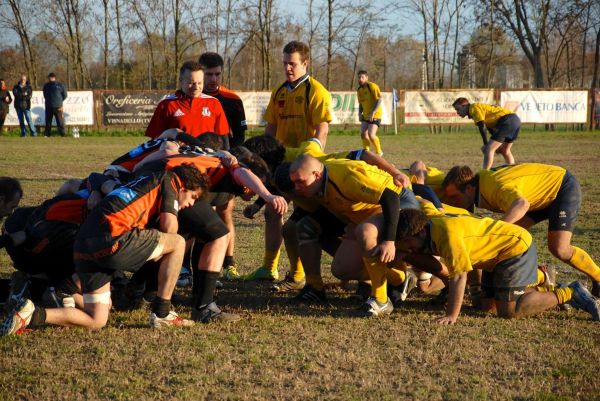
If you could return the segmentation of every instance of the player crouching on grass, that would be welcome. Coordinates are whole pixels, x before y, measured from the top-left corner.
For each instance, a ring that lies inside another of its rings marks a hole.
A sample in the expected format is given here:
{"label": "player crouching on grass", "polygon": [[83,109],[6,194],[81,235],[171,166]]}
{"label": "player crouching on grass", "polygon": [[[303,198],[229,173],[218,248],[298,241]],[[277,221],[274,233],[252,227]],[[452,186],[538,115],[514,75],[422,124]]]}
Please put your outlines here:
{"label": "player crouching on grass", "polygon": [[[163,326],[189,326],[194,323],[178,316],[171,308],[170,301],[185,253],[185,241],[178,233],[177,212],[192,205],[206,193],[208,178],[192,165],[182,165],[168,171],[142,176],[132,182],[109,193],[91,213],[82,225],[76,237],[74,248],[74,257],[77,273],[80,278],[83,293],[84,311],[73,308],[44,309],[25,299],[10,313],[0,328],[0,336],[22,332],[27,327],[33,328],[47,324],[86,327],[92,329],[100,329],[106,325],[111,305],[110,280],[116,271],[125,270],[134,272],[151,260],[160,260],[157,296],[152,305],[149,324],[156,328]],[[160,229],[149,228],[157,219]]]}
{"label": "player crouching on grass", "polygon": [[483,269],[482,286],[483,295],[482,309],[490,311],[496,310],[500,317],[515,318],[536,314],[568,302],[574,307],[588,312],[596,322],[600,319],[600,305],[581,283],[576,281],[564,287],[552,289],[537,288],[537,253],[530,232],[516,225],[492,219],[462,215],[439,215],[428,218],[421,210],[407,210],[400,211],[396,237],[398,246],[408,250],[412,254],[432,255],[442,257],[448,270],[449,278],[449,288],[446,315],[438,319],[439,324],[454,324],[458,318],[463,301],[467,280],[467,273],[475,269]]}

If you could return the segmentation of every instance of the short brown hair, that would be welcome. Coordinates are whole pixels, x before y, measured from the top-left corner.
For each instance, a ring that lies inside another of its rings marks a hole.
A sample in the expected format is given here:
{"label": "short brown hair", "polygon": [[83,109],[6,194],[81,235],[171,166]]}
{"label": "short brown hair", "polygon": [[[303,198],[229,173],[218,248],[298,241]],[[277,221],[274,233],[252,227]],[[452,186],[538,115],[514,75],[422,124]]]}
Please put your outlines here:
{"label": "short brown hair", "polygon": [[215,52],[205,52],[199,56],[198,62],[206,68],[224,67],[224,62],[222,56]]}
{"label": "short brown hair", "polygon": [[419,209],[402,209],[400,212],[398,222],[396,235],[396,239],[399,240],[408,237],[416,236],[419,232],[425,228],[429,221],[426,215]]}
{"label": "short brown hair", "polygon": [[198,62],[196,61],[191,60],[184,62],[181,67],[179,72],[180,76],[184,74],[185,72],[189,70],[191,72],[200,71],[204,71],[204,66]]}
{"label": "short brown hair", "polygon": [[209,177],[205,174],[200,171],[196,166],[190,163],[185,163],[178,166],[174,167],[172,171],[179,177],[185,189],[194,191],[201,190],[202,196],[206,195],[209,189],[210,185]]}
{"label": "short brown hair", "polygon": [[310,50],[309,46],[305,43],[300,41],[291,41],[285,45],[283,49],[283,53],[290,54],[297,52],[299,53],[301,61],[303,62],[309,59],[309,54]]}
{"label": "short brown hair", "polygon": [[469,104],[469,100],[467,98],[463,97],[459,97],[454,101],[452,105],[453,107],[460,106],[467,104]]}
{"label": "short brown hair", "polygon": [[364,75],[368,76],[368,72],[366,70],[362,69],[363,70],[359,70],[357,74],[358,75]]}
{"label": "short brown hair", "polygon": [[23,195],[23,191],[20,183],[17,179],[10,177],[0,177],[0,196],[3,196],[5,201],[8,202],[12,200],[17,196],[22,197]]}
{"label": "short brown hair", "polygon": [[451,168],[448,172],[442,183],[442,188],[445,190],[448,185],[454,184],[459,191],[463,192],[465,189],[467,184],[471,183],[472,180],[475,176],[472,170],[469,166],[463,165],[458,165]]}

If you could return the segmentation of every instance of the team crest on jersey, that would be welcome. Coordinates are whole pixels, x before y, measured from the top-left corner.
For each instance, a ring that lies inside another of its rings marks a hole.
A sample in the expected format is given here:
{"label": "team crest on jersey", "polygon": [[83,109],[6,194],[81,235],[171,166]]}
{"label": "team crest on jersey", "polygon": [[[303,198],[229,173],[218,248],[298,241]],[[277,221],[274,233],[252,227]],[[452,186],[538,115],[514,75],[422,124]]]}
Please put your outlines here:
{"label": "team crest on jersey", "polygon": [[206,117],[210,117],[211,115],[211,113],[209,107],[203,107],[202,110],[202,116]]}
{"label": "team crest on jersey", "polygon": [[285,104],[285,100],[279,100],[278,102],[278,106],[281,108],[283,108]]}
{"label": "team crest on jersey", "polygon": [[295,97],[295,103],[298,104],[302,104],[303,100],[304,100],[303,96],[299,96]]}

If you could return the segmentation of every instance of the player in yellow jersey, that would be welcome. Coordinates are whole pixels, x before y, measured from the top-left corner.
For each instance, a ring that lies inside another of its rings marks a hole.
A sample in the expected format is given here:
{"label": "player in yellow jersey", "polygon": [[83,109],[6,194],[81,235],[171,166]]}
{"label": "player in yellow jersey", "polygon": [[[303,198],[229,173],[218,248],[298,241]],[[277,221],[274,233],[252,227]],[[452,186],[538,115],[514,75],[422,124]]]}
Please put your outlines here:
{"label": "player in yellow jersey", "polygon": [[[257,136],[247,140],[244,144],[249,150],[263,158],[273,172],[284,162],[291,162],[299,156],[305,154],[311,155],[322,161],[332,158],[345,158],[353,160],[362,160],[369,164],[374,165],[387,172],[392,176],[396,185],[409,187],[410,183],[408,177],[396,169],[394,165],[372,152],[362,150],[348,151],[326,154],[322,152],[319,141],[315,138],[302,143],[298,148],[285,147],[282,143],[275,138],[268,136]],[[284,225],[267,224],[265,228],[265,244],[268,251],[270,243],[274,244],[274,248],[278,249],[284,239],[290,263],[290,271],[283,280],[274,284],[273,289],[279,292],[301,289],[305,283],[305,277],[302,265],[297,255],[297,240],[295,236],[295,223],[308,212],[314,211],[314,207],[307,204],[307,200],[293,195],[291,192],[285,192],[284,196],[293,201],[295,206],[299,206],[300,210],[294,212]],[[269,263],[267,251],[263,266],[244,278],[249,279],[257,279],[256,274],[266,270],[271,277],[278,275],[277,270],[277,263]],[[243,210],[246,217],[252,218],[262,206],[262,202],[258,201]],[[286,169],[289,173],[289,164]]]}
{"label": "player in yellow jersey", "polygon": [[[332,120],[331,101],[331,95],[324,86],[308,74],[308,67],[310,50],[308,45],[299,41],[290,41],[283,49],[283,68],[286,81],[272,92],[264,117],[266,122],[265,135],[275,136],[285,147],[299,147],[301,143],[313,137],[319,140],[323,151],[325,148],[329,126]],[[265,252],[263,265],[247,276],[246,279],[255,279],[278,280],[277,269],[280,248],[282,239],[280,235],[269,235],[280,232],[282,224],[282,216],[277,215],[271,207],[267,206],[264,211],[265,223],[267,227],[271,227],[265,234]]]}
{"label": "player in yellow jersey", "polygon": [[571,244],[574,226],[581,206],[581,188],[576,178],[562,167],[535,163],[526,163],[510,166],[503,166],[490,170],[481,170],[476,176],[466,166],[455,166],[449,171],[443,184],[446,202],[470,210],[475,206],[504,214],[502,220],[527,228],[548,219],[548,248],[555,257],[586,274],[593,281],[592,294],[600,297],[600,268],[585,250]]}
{"label": "player in yellow jersey", "polygon": [[[511,111],[498,106],[481,103],[471,103],[465,98],[461,97],[456,99],[453,105],[458,115],[462,117],[468,117],[472,119],[479,130],[484,144],[482,150],[484,155],[483,164],[483,169],[488,169],[492,167],[495,153],[501,153],[507,164],[514,164],[515,160],[511,150],[513,142],[517,139],[520,130],[521,122],[518,116]],[[488,141],[487,134],[488,130],[491,135]]]}
{"label": "player in yellow jersey", "polygon": [[499,316],[507,318],[523,317],[538,313],[568,302],[576,308],[588,312],[596,322],[600,319],[600,305],[581,283],[576,281],[564,287],[542,292],[533,287],[537,281],[537,252],[531,236],[528,231],[518,226],[493,219],[463,215],[427,217],[421,210],[402,210],[399,217],[396,240],[412,254],[423,254],[441,256],[447,266],[449,277],[449,291],[446,315],[438,319],[439,324],[455,324],[460,312],[467,281],[467,273],[475,269],[483,269],[482,289],[484,293],[483,306],[489,310],[496,310]]}
{"label": "player in yellow jersey", "polygon": [[359,70],[358,77],[359,86],[357,90],[357,97],[359,105],[359,120],[361,123],[361,137],[364,150],[369,150],[371,144],[376,154],[383,155],[379,139],[376,134],[382,118],[381,93],[379,86],[373,82],[369,81],[367,70]]}
{"label": "player in yellow jersey", "polygon": [[[362,252],[353,233],[355,225],[373,215],[384,214],[384,223],[380,240],[375,247],[374,253],[384,264],[394,259],[395,255],[394,239],[397,216],[400,208],[419,207],[419,203],[410,189],[395,185],[393,177],[378,168],[359,161],[329,159],[322,162],[308,155],[303,155],[291,164],[289,176],[294,185],[294,191],[296,195],[316,201],[338,219],[349,226],[344,237],[334,256],[332,271],[337,270],[337,266],[341,267],[336,276],[345,275],[343,279],[368,280],[362,261]],[[300,257],[306,273],[306,285],[295,300],[302,302],[326,301],[326,297],[321,276],[320,265],[321,250],[317,243],[322,229],[327,227],[327,221],[320,221],[308,215],[296,224]],[[389,301],[378,308],[394,309]],[[364,309],[366,316],[370,305],[367,301]]]}

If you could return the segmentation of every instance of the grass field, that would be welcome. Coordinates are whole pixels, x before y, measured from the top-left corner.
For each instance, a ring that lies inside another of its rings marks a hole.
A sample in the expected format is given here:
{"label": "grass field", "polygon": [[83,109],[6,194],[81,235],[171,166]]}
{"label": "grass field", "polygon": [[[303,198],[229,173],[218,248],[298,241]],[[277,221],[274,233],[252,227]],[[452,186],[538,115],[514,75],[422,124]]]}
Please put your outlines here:
{"label": "grass field", "polygon": [[[270,294],[267,283],[227,283],[218,295],[219,305],[244,316],[243,321],[229,325],[197,325],[189,330],[153,331],[147,327],[147,312],[113,313],[106,328],[95,332],[79,329],[48,328],[9,338],[0,338],[0,400],[204,400],[526,400],[600,400],[600,325],[581,312],[548,312],[532,318],[510,321],[483,315],[466,304],[456,326],[439,326],[433,321],[443,310],[429,305],[426,295],[413,296],[389,317],[373,320],[349,317],[360,301],[349,292],[330,293],[331,308],[289,307],[285,297]],[[86,176],[90,171],[100,171],[109,161],[144,140],[140,137],[26,138],[0,137],[0,175],[18,176],[26,190],[22,205],[36,205],[51,195],[65,178]],[[573,241],[600,262],[600,135],[586,132],[524,131],[513,149],[518,162],[542,162],[564,166],[575,174],[583,187],[583,204]],[[481,162],[480,139],[475,129],[449,134],[409,133],[381,138],[386,157],[398,166],[407,166],[417,158],[444,170],[459,163],[478,168]],[[241,217],[242,201],[236,206],[237,232],[237,259],[241,272],[249,272],[262,262],[262,217],[250,221]],[[558,265],[559,282],[583,277],[568,266],[559,264],[546,250],[545,223],[533,229],[541,261]],[[356,136],[330,136],[327,146],[329,151],[358,148],[360,141]],[[5,252],[0,250],[0,277],[6,278],[13,269]],[[328,281],[334,281],[328,272],[329,258],[324,258],[324,270]],[[180,313],[189,317],[189,306],[176,305]],[[280,274],[287,270],[287,261],[281,257]],[[177,290],[184,297],[190,294]]]}

